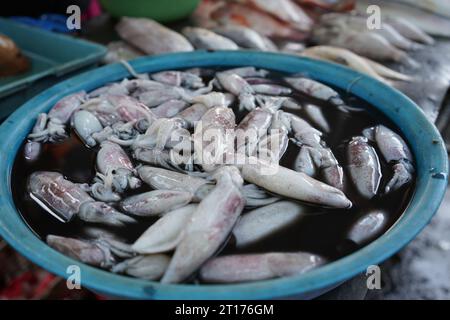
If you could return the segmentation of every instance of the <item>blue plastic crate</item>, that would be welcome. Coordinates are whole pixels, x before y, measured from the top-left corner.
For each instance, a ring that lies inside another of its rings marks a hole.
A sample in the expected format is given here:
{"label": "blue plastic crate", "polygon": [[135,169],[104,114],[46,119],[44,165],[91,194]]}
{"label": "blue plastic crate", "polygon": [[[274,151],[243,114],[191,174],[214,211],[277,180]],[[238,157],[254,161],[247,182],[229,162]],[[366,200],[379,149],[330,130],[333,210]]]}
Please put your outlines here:
{"label": "blue plastic crate", "polygon": [[31,69],[24,73],[16,76],[0,78],[0,122],[4,119],[23,103],[41,91],[66,78],[74,74],[96,66],[106,52],[106,48],[102,45],[60,34],[49,32],[13,21],[9,19],[0,18],[0,33],[4,34],[12,39],[31,62]]}

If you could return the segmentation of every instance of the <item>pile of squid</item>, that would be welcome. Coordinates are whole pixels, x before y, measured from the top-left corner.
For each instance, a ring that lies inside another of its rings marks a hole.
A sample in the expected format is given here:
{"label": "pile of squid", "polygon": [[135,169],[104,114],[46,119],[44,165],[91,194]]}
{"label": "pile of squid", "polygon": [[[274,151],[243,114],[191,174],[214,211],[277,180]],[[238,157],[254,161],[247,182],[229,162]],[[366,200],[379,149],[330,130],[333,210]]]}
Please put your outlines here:
{"label": "pile of squid", "polygon": [[407,51],[418,49],[421,45],[432,45],[434,40],[417,26],[414,20],[389,15],[383,11],[382,22],[378,29],[370,30],[367,25],[368,18],[365,11],[357,13],[361,10],[347,12],[354,9],[355,1],[337,1],[247,0],[234,1],[212,0],[203,0],[190,19],[192,26],[187,26],[177,31],[168,28],[150,19],[123,17],[116,27],[116,31],[123,41],[111,43],[106,62],[116,62],[121,59],[128,60],[142,55],[199,50],[251,50],[277,52],[282,52],[341,64],[386,83],[395,85],[395,81],[414,81],[413,77],[394,70],[374,60],[402,62],[407,62],[409,70],[416,65],[414,60],[408,57]]}
{"label": "pile of squid", "polygon": [[[307,205],[328,208],[350,209],[352,204],[343,191],[346,177],[354,184],[361,197],[368,199],[393,192],[413,181],[414,163],[407,145],[399,135],[383,125],[367,128],[346,145],[348,165],[340,164],[321,136],[331,128],[319,106],[304,103],[291,94],[298,93],[346,113],[351,109],[336,90],[322,83],[300,75],[286,75],[275,82],[269,71],[252,67],[240,67],[228,70],[192,69],[180,71],[163,71],[135,79],[128,79],[99,88],[89,93],[80,92],[64,97],[47,113],[40,114],[26,142],[23,154],[28,161],[38,160],[44,143],[64,143],[72,129],[88,148],[96,148],[96,175],[92,180],[76,184],[57,172],[41,171],[32,173],[28,180],[28,192],[37,203],[63,222],[80,220],[95,234],[94,238],[70,238],[48,234],[46,241],[51,247],[79,261],[119,273],[164,283],[182,283],[195,274],[204,282],[230,283],[260,280],[300,274],[326,263],[326,258],[310,252],[274,252],[217,256],[232,235],[238,248],[244,248],[274,234],[305,214]],[[348,231],[348,238],[362,245],[387,222],[383,212],[374,211],[364,216]],[[104,226],[123,229],[155,216],[159,218],[133,243],[125,243]],[[293,169],[278,165],[289,143],[299,149]],[[383,157],[392,171],[382,176],[379,157]],[[129,195],[128,191],[137,189],[146,183],[152,191]],[[181,145],[192,151],[179,159],[176,149]],[[215,139],[205,139],[204,135],[211,128],[220,134]],[[257,151],[262,146],[270,151],[270,158],[263,158]],[[303,108],[308,117],[304,119],[292,112]],[[229,156],[233,161],[214,161]],[[236,123],[237,114],[243,114],[242,120]],[[215,156],[211,162],[211,149]],[[226,143],[231,135],[232,143]]]}
{"label": "pile of squid", "polygon": [[[201,28],[201,30],[188,28],[182,31],[182,35],[161,25],[151,19],[134,19],[127,17],[122,19],[116,27],[117,32],[122,39],[137,49],[147,54],[178,51],[190,51],[194,49],[231,50],[240,47],[266,51],[278,48],[271,41],[290,42],[297,42],[305,40],[313,28],[315,16],[320,13],[329,12],[344,12],[355,8],[355,0],[337,0],[333,1],[311,0],[202,0],[189,19],[193,26]],[[223,42],[224,38],[230,40]],[[131,52],[137,52],[131,48]]]}
{"label": "pile of squid", "polygon": [[332,13],[321,16],[319,27],[314,28],[312,39],[315,42],[322,45],[329,45],[349,49],[355,53],[374,60],[401,62],[411,60],[408,56],[407,52],[419,48],[419,44],[433,44],[434,40],[424,32],[411,23],[404,19],[391,17],[383,19],[380,26],[371,30],[368,26],[368,20],[367,16],[355,14],[344,14]]}

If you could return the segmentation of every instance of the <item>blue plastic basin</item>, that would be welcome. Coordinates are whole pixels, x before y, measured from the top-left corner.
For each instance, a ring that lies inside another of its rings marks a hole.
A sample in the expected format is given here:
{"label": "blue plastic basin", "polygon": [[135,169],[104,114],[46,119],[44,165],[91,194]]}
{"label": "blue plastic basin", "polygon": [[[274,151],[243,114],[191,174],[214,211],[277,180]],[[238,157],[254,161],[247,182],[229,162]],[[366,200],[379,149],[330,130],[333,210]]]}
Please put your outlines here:
{"label": "blue plastic basin", "polygon": [[429,122],[422,111],[409,99],[401,93],[375,80],[338,65],[280,54],[248,52],[200,52],[174,54],[140,58],[130,63],[139,72],[153,72],[170,69],[201,67],[253,66],[291,73],[302,72],[313,78],[346,90],[368,102],[393,122],[403,134],[409,143],[416,160],[417,170],[416,188],[410,204],[399,221],[385,234],[369,245],[350,255],[305,274],[287,278],[232,285],[163,285],[157,282],[150,282],[114,274],[82,264],[55,251],[34,235],[21,218],[15,207],[11,193],[11,171],[18,149],[33,125],[39,112],[46,112],[63,96],[83,89],[89,91],[112,81],[117,81],[129,75],[122,65],[109,65],[80,75],[52,87],[29,101],[8,118],[0,128],[0,235],[20,253],[49,271],[66,278],[67,266],[75,264],[81,266],[81,285],[110,296],[145,299],[261,299],[291,297],[311,298],[362,272],[370,265],[379,263],[394,254],[409,242],[425,227],[439,207],[447,186],[448,163],[446,150],[439,133],[433,124]]}

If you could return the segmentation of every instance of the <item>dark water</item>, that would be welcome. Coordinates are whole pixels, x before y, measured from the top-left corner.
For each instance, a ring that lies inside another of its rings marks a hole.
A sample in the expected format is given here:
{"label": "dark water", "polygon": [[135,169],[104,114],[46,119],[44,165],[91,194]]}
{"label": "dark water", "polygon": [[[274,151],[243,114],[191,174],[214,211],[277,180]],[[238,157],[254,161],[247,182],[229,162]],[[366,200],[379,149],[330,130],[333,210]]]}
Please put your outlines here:
{"label": "dark water", "polygon": [[[345,233],[356,219],[374,209],[382,209],[388,213],[389,220],[384,230],[389,229],[398,219],[404,211],[408,204],[413,192],[412,184],[388,195],[378,196],[370,200],[360,197],[346,175],[345,180],[345,194],[354,203],[351,210],[333,210],[310,206],[311,213],[297,223],[254,246],[239,250],[234,247],[232,236],[219,254],[231,253],[306,251],[319,254],[331,260],[337,259],[358,249],[356,246],[343,246],[345,242]],[[49,234],[83,238],[87,236],[83,230],[84,223],[75,220],[69,223],[61,223],[40,207],[30,198],[26,187],[27,179],[31,173],[40,170],[56,171],[61,173],[71,181],[81,183],[90,183],[95,175],[95,159],[98,148],[89,149],[84,146],[74,132],[70,132],[70,138],[61,143],[53,144],[45,144],[39,160],[31,164],[24,160],[22,148],[19,152],[14,165],[12,176],[12,191],[17,208],[30,228],[43,240]],[[367,103],[341,93],[347,104],[354,107],[364,107],[365,111],[345,113],[340,111],[334,106],[311,100],[298,94],[294,97],[303,102],[309,101],[321,107],[329,124],[331,129],[329,134],[324,134],[323,139],[332,150],[346,173],[346,144],[353,136],[362,135],[362,129],[382,123],[394,129],[389,122],[384,119]],[[122,229],[109,229],[128,242],[134,242],[156,219],[141,219],[139,225]],[[285,167],[291,167],[299,149],[291,142],[281,162]],[[380,155],[383,177],[382,183],[386,182],[391,175],[391,170]],[[133,194],[151,190],[145,186],[137,190],[133,190]],[[308,117],[301,111],[292,111],[308,121]],[[237,114],[237,120],[241,119],[245,114]],[[278,79],[278,74],[272,76]],[[384,189],[382,184],[379,190]]]}

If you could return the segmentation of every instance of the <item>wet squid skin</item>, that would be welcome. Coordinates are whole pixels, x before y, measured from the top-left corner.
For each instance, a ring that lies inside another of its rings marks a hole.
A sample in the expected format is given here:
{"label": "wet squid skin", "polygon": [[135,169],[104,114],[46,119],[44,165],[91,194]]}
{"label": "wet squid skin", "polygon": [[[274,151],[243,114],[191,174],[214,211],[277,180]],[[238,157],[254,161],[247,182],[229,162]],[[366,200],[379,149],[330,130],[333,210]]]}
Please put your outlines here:
{"label": "wet squid skin", "polygon": [[[193,138],[194,140],[194,153],[195,161],[200,164],[205,171],[212,171],[220,166],[223,162],[223,156],[228,153],[234,152],[232,141],[233,136],[229,134],[235,129],[235,115],[232,109],[225,107],[218,106],[210,109],[202,116],[201,120],[194,130]],[[209,133],[218,137],[211,142],[211,138],[204,137]],[[214,149],[214,153],[210,152]]]}
{"label": "wet squid skin", "polygon": [[348,145],[347,151],[347,155],[349,163],[348,168],[353,182],[361,195],[369,199],[376,195],[382,178],[381,167],[376,149],[369,144],[369,141],[375,144],[377,149],[391,168],[392,176],[386,181],[385,186],[384,193],[389,193],[397,190],[403,186],[409,184],[412,179],[415,172],[412,155],[405,141],[397,134],[390,129],[382,125],[377,125],[379,126],[363,129],[363,136],[354,137]]}
{"label": "wet squid skin", "polygon": [[[306,213],[306,208],[304,205],[290,201],[279,201],[250,211],[244,214],[235,225],[232,232],[237,248],[245,247],[253,244],[279,232],[284,228],[298,222]],[[197,204],[191,204],[184,207],[173,210],[165,214],[156,222],[147,229],[135,242],[132,246],[132,249],[140,254],[150,254],[167,252],[176,248],[181,242],[185,226],[198,206]]]}
{"label": "wet squid skin", "polygon": [[186,27],[181,31],[193,45],[196,49],[219,50],[238,50],[238,45],[231,40],[218,34],[206,29],[194,27]]}
{"label": "wet squid skin", "polygon": [[175,249],[180,242],[183,235],[183,231],[186,225],[190,220],[192,215],[199,205],[196,204],[190,204],[166,213],[157,221],[153,224],[136,240],[132,246],[133,250],[141,254],[147,254],[167,252]]}
{"label": "wet squid skin", "polygon": [[214,28],[213,31],[217,33],[234,41],[238,45],[245,48],[255,49],[263,51],[277,51],[277,48],[273,42],[268,38],[247,27],[235,25],[225,25]]}
{"label": "wet squid skin", "polygon": [[123,39],[127,39],[127,41],[148,54],[152,54],[172,52],[191,51],[194,49],[187,39],[181,35],[150,19],[135,18],[126,17],[121,19],[120,23],[116,27],[117,32]]}
{"label": "wet squid skin", "polygon": [[324,182],[342,191],[344,182],[344,175],[343,170],[334,155],[332,150],[326,146],[325,142],[321,139],[322,132],[314,128],[307,122],[299,117],[292,115],[290,118],[290,126],[294,134],[294,138],[300,150],[294,165],[296,170],[307,174],[313,177],[317,176],[318,172],[322,174]]}
{"label": "wet squid skin", "polygon": [[[65,124],[67,124],[73,114],[82,104],[86,99],[86,92],[82,91],[66,96],[57,102],[44,118],[47,122],[41,130],[34,130],[38,128],[35,127],[29,137],[31,139],[35,141],[57,141],[66,138],[67,134],[65,131]],[[37,126],[42,119],[41,114],[38,118]]]}
{"label": "wet squid skin", "polygon": [[169,263],[170,259],[169,255],[159,254],[152,255],[142,255],[130,258],[119,263],[114,266],[110,271],[117,273],[123,273],[130,276],[147,280],[159,280],[164,273]]}
{"label": "wet squid skin", "polygon": [[330,132],[330,126],[321,109],[317,106],[313,104],[308,104],[306,105],[305,106],[305,111],[308,116],[314,124],[315,125],[323,132],[328,133]]}
{"label": "wet squid skin", "polygon": [[130,86],[132,86],[132,81],[125,80],[116,85],[123,89],[123,93],[118,94],[114,88],[114,93],[110,92],[111,88],[116,86],[110,85],[97,89],[95,94],[89,97],[85,102],[80,105],[79,109],[73,114],[71,122],[73,128],[82,141],[89,147],[93,147],[113,137],[117,139],[133,139],[142,131],[146,130],[150,124],[154,122],[157,117],[149,108],[132,97],[128,95]]}
{"label": "wet squid skin", "polygon": [[244,282],[268,279],[291,276],[300,274],[324,264],[326,260],[320,256],[308,253],[299,252],[297,253],[273,253],[233,255],[214,258],[207,262],[200,270],[200,277],[203,281],[219,283],[233,283]]}
{"label": "wet squid skin", "polygon": [[290,84],[293,88],[305,94],[322,101],[327,101],[336,106],[340,107],[344,106],[344,102],[337,91],[317,81],[308,78],[302,77],[288,77],[284,79]]}
{"label": "wet squid skin", "polygon": [[41,144],[47,142],[56,142],[61,141],[67,138],[66,125],[75,111],[79,109],[81,105],[87,98],[86,91],[82,91],[66,96],[57,102],[48,113],[43,113],[39,114],[36,122],[31,132],[28,136],[28,140],[24,149],[24,157],[29,161],[35,161],[39,157],[41,150]]}
{"label": "wet squid skin", "polygon": [[[250,111],[237,127],[236,136],[237,152],[252,156],[257,151],[261,152],[263,150],[270,151],[270,161],[275,162],[281,158],[286,150],[289,138],[299,146],[300,150],[294,166],[297,171],[303,172],[314,178],[320,172],[323,176],[325,182],[338,189],[343,189],[343,171],[332,151],[321,138],[322,132],[316,129],[303,119],[287,111],[278,110],[285,104],[285,98],[273,98],[269,96],[257,97],[258,102],[261,106]],[[318,93],[314,90],[304,90],[303,93],[326,100],[334,99],[334,101],[341,100],[337,92],[316,82],[311,83],[317,89]],[[294,84],[297,90],[305,89],[304,78],[291,78],[287,81]],[[317,111],[311,116],[322,124],[324,120]],[[272,146],[272,142],[278,142],[278,149]],[[311,115],[311,106],[304,107]],[[309,81],[305,87],[309,88]],[[320,93],[324,87],[324,93]],[[343,106],[343,102],[338,105]]]}
{"label": "wet squid skin", "polygon": [[374,148],[368,144],[368,140],[364,137],[354,137],[348,145],[348,158],[349,164],[348,166],[350,175],[357,189],[362,196],[369,199],[373,197],[377,194],[381,179],[381,166],[377,155]]}
{"label": "wet squid skin", "polygon": [[95,115],[90,112],[86,110],[80,110],[75,112],[72,120],[72,125],[78,135],[83,142],[87,145],[91,147],[95,146],[97,144],[97,140],[94,137],[95,134],[102,131],[103,127],[99,119]]}
{"label": "wet squid skin", "polygon": [[[57,172],[36,172],[30,176],[28,187],[32,196],[39,204],[68,221],[76,217],[88,223],[78,239],[50,235],[47,240],[53,248],[83,262],[135,277],[179,284],[200,270],[200,280],[211,282],[245,282],[299,274],[327,262],[324,257],[305,252],[276,252],[260,254],[224,256],[211,259],[231,237],[236,248],[245,248],[280,232],[284,228],[298,222],[302,217],[319,211],[297,201],[327,208],[348,209],[354,205],[344,192],[343,169],[321,136],[329,130],[329,125],[319,106],[304,104],[288,94],[299,92],[311,98],[329,103],[341,112],[350,110],[337,91],[319,82],[300,76],[290,76],[279,82],[268,79],[268,71],[248,66],[210,73],[211,82],[203,81],[201,70],[165,71],[150,75],[147,79],[124,80],[119,83],[106,85],[83,97],[67,118],[86,147],[96,147],[96,176],[90,185],[73,183]],[[357,190],[368,199],[377,195],[381,177],[377,153],[391,165],[392,177],[385,177],[386,192],[392,192],[411,181],[414,171],[411,153],[401,137],[383,125],[365,129],[347,145],[349,166],[345,167]],[[366,212],[347,232],[347,239],[359,245],[378,235],[385,228],[386,215],[381,212]],[[127,243],[112,230],[102,230],[102,226],[123,226],[136,222],[135,216],[142,220],[152,217],[159,218],[138,237]],[[170,139],[175,133],[193,147],[187,163],[176,164],[170,156],[178,141]],[[298,146],[295,170],[278,165],[290,141]],[[201,139],[208,129],[217,130],[223,137],[217,146],[216,159],[210,159],[207,152],[213,141]],[[264,146],[277,156],[270,160],[257,158],[260,154],[251,150]],[[130,195],[124,192],[139,188],[143,183],[152,190]],[[223,160],[228,158],[246,160],[236,163],[218,163],[213,160]],[[237,124],[234,106],[245,112]],[[305,119],[292,112],[304,110]],[[252,139],[242,139],[254,130]],[[278,139],[279,145],[273,145],[273,139]]]}
{"label": "wet squid skin", "polygon": [[140,177],[145,183],[158,190],[164,190],[185,191],[190,192],[193,196],[193,200],[201,200],[213,187],[212,183],[204,178],[191,176],[187,174],[172,171],[160,168],[148,166],[142,166],[137,170]]}
{"label": "wet squid skin", "polygon": [[351,241],[359,246],[366,244],[378,236],[382,233],[388,221],[388,216],[386,212],[382,210],[373,210],[358,218],[350,227],[347,231],[345,238]]}
{"label": "wet squid skin", "polygon": [[236,168],[232,167],[223,167],[215,175],[217,182],[216,186],[202,201],[192,215],[183,232],[180,242],[177,247],[170,263],[161,281],[163,283],[176,283],[184,280],[193,273],[216,251],[217,251],[231,231],[243,209],[245,204],[245,199],[242,194],[242,186],[243,180]]}
{"label": "wet squid skin", "polygon": [[53,235],[48,235],[46,239],[47,244],[54,249],[76,260],[95,266],[110,270],[115,273],[121,273],[147,280],[158,280],[164,273],[170,260],[168,256],[163,254],[145,255],[138,255],[127,245],[118,241],[109,239],[83,240]]}
{"label": "wet squid skin", "polygon": [[[306,176],[296,173],[292,171],[292,176],[289,176],[288,169],[272,165],[271,163],[267,164],[258,160],[255,165],[246,164],[242,165],[242,173],[245,180],[261,186],[278,194],[313,203],[319,203],[333,207],[340,207],[347,208],[351,207],[351,203],[340,190],[335,189]],[[235,121],[234,113],[227,108],[217,107],[208,111],[202,118],[202,126],[200,130],[195,131],[194,136],[201,136],[205,130],[212,128],[221,130],[223,137],[221,140],[226,142],[216,146],[216,157],[221,160],[221,156],[230,152],[228,143],[226,143],[228,138],[224,135],[226,130],[234,129]],[[298,139],[305,130],[300,129],[298,123],[304,121],[291,115],[289,126],[292,126],[297,134]],[[208,171],[217,166],[211,165],[203,155],[203,168]],[[263,174],[259,174],[264,167],[273,172],[267,175]],[[287,182],[290,186],[276,188],[280,185],[279,181]],[[312,189],[316,186],[316,191],[314,195],[309,193],[307,189]],[[337,181],[339,181],[341,175],[341,171],[338,166],[337,171],[338,176]],[[306,182],[307,188],[302,188],[302,182]],[[207,145],[203,145],[203,151],[207,149]],[[315,146],[319,145],[311,142],[310,145]],[[294,176],[298,182],[293,182]],[[317,140],[313,136],[312,140]],[[200,150],[197,155],[202,153]]]}
{"label": "wet squid skin", "polygon": [[30,177],[28,183],[28,189],[31,195],[43,208],[57,214],[62,220],[69,221],[76,217],[87,222],[102,224],[113,226],[124,226],[130,223],[135,223],[134,219],[125,215],[103,202],[98,202],[91,198],[88,193],[83,190],[82,187],[66,179],[59,173],[42,171],[33,173]]}
{"label": "wet squid skin", "polygon": [[178,87],[186,87],[192,89],[198,89],[204,87],[205,85],[202,78],[198,75],[192,72],[176,71],[160,71],[162,72],[155,73],[151,75],[151,78],[156,81],[166,84],[171,85]]}
{"label": "wet squid skin", "polygon": [[243,215],[234,228],[232,233],[235,240],[235,244],[237,248],[242,248],[256,243],[283,230],[285,228],[299,221],[306,213],[306,208],[304,205],[291,201],[279,201],[272,204],[266,205],[248,212]]}
{"label": "wet squid skin", "polygon": [[95,178],[96,182],[91,186],[91,194],[97,199],[103,201],[117,201],[121,199],[120,194],[129,189],[136,189],[141,186],[141,182],[135,175],[135,170],[133,164],[127,154],[118,144],[109,141],[105,141],[101,143],[100,149],[97,155],[96,163],[97,173]]}
{"label": "wet squid skin", "polygon": [[[186,173],[176,172],[161,168],[149,166],[142,166],[137,169],[138,174],[142,181],[157,190],[162,190],[185,191],[189,192],[193,195],[192,202],[200,202],[215,186],[213,182],[207,177],[200,177],[192,176]],[[243,188],[243,194],[246,199],[246,207],[252,208],[267,205],[279,200],[279,198],[274,195],[270,195],[262,189],[252,184],[246,184]]]}
{"label": "wet squid skin", "polygon": [[186,205],[192,200],[193,194],[189,192],[183,191],[161,190],[155,190],[128,197],[121,202],[120,205],[121,209],[129,214],[146,217],[161,214],[170,210],[170,209]]}
{"label": "wet squid skin", "polygon": [[170,100],[163,103],[157,107],[153,108],[152,112],[154,113],[156,117],[161,118],[171,118],[178,114],[182,111],[188,107],[188,103],[184,101],[175,99],[171,100]]}
{"label": "wet squid skin", "polygon": [[227,91],[238,97],[239,101],[239,106],[240,110],[251,110],[255,108],[255,91],[251,85],[242,77],[236,73],[224,72],[220,72],[216,74],[216,78],[221,86]]}
{"label": "wet squid skin", "polygon": [[[247,164],[243,165],[241,170],[243,178],[248,181],[264,188],[278,195],[313,204],[319,204],[326,207],[337,208],[352,208],[352,203],[345,195],[342,191],[319,181],[311,177],[304,173],[295,171],[287,168],[262,161],[257,159],[253,159],[255,164]],[[260,174],[260,172],[270,172],[270,174]]]}
{"label": "wet squid skin", "polygon": [[384,158],[392,168],[393,174],[391,178],[385,186],[385,192],[388,193],[398,189],[404,185],[409,183],[412,179],[415,171],[413,163],[413,158],[410,150],[405,141],[396,133],[390,129],[382,125],[365,129],[363,133],[369,139],[375,142],[377,146]]}
{"label": "wet squid skin", "polygon": [[[120,120],[125,122],[135,120],[142,118],[150,118],[150,122],[154,118],[149,108],[145,105],[141,103],[136,99],[130,96],[123,94],[117,94],[105,93],[87,100],[81,107],[84,110],[89,111],[98,117],[103,126],[111,125]],[[129,84],[122,84],[126,86]]]}
{"label": "wet squid skin", "polygon": [[114,264],[115,258],[107,247],[102,245],[100,242],[90,241],[84,241],[72,238],[68,238],[52,235],[48,235],[46,239],[47,244],[58,251],[80,261],[94,266],[105,267],[109,267]]}
{"label": "wet squid skin", "polygon": [[256,108],[248,113],[240,123],[237,127],[236,132],[236,147],[237,151],[249,155],[253,155],[261,138],[266,135],[269,128],[272,122],[272,113],[264,108]]}

